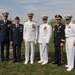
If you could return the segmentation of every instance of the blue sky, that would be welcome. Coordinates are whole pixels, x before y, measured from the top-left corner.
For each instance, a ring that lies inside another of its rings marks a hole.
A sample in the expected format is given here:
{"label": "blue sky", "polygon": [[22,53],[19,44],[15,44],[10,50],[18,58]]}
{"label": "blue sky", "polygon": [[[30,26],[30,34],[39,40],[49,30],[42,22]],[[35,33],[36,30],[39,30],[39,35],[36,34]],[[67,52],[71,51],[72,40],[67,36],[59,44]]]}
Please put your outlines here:
{"label": "blue sky", "polygon": [[75,0],[0,0],[0,16],[2,12],[8,11],[10,13],[9,17],[12,17],[13,20],[16,16],[19,16],[21,20],[21,23],[25,23],[23,22],[27,20],[27,13],[29,12],[33,12],[34,14],[34,20],[37,21],[38,24],[42,23],[41,22],[41,17],[42,15],[46,15],[49,16],[48,22],[49,21],[53,18],[54,18],[55,15],[58,14],[62,15],[64,17],[65,14],[69,14],[73,16],[73,19],[75,19]]}

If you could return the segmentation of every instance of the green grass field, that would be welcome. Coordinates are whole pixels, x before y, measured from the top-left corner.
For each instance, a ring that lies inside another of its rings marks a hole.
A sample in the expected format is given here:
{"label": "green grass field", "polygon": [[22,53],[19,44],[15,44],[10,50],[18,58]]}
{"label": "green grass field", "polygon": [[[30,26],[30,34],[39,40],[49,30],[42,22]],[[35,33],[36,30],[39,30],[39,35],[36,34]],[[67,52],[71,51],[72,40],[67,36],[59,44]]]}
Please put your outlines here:
{"label": "green grass field", "polygon": [[0,62],[0,75],[75,75],[75,70],[71,71],[72,72],[67,72],[66,69],[68,68],[65,68],[66,61],[65,56],[65,49],[64,52],[64,58],[63,65],[59,67],[57,65],[53,65],[52,63],[54,59],[54,49],[52,41],[49,46],[49,63],[47,65],[43,65],[43,66],[40,64],[38,64],[39,56],[39,52],[38,45],[36,45],[35,57],[35,61],[33,65],[32,66],[29,62],[27,65],[24,65],[24,57],[25,53],[24,55],[25,51],[24,48],[24,44],[22,44],[22,55],[21,53],[22,58],[21,56],[22,61],[19,63],[14,63],[16,64],[12,63],[12,56],[13,58],[12,54],[13,55],[11,50],[10,52],[10,61],[9,62],[3,61],[5,62]]}

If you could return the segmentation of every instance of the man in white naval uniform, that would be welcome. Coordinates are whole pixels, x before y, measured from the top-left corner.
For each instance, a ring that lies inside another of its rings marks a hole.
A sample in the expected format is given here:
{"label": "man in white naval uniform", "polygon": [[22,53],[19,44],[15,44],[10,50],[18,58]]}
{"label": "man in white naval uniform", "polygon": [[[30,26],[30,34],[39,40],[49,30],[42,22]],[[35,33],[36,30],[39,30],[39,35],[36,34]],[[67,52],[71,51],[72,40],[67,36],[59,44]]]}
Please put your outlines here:
{"label": "man in white naval uniform", "polygon": [[50,39],[52,35],[52,29],[51,24],[50,26],[47,22],[48,16],[44,15],[42,17],[43,24],[41,26],[40,24],[39,31],[39,36],[38,40],[40,51],[40,61],[38,61],[38,63],[42,63],[42,65],[44,65],[48,63],[48,46]]}
{"label": "man in white naval uniform", "polygon": [[35,22],[33,21],[32,20],[34,14],[33,13],[29,13],[27,14],[28,16],[28,21],[24,23],[23,37],[23,38],[25,42],[25,60],[24,64],[27,64],[29,60],[29,50],[31,46],[31,51],[30,62],[31,60],[30,64],[33,64],[34,62],[34,53],[35,47],[35,43],[37,40],[37,26]]}
{"label": "man in white naval uniform", "polygon": [[71,22],[72,16],[71,16],[67,14],[65,17],[66,27],[65,26],[65,30],[66,44],[66,49],[67,61],[67,65],[64,66],[68,68],[67,71],[71,71],[74,67],[74,57],[75,53],[74,55],[75,47],[75,24],[74,24]]}

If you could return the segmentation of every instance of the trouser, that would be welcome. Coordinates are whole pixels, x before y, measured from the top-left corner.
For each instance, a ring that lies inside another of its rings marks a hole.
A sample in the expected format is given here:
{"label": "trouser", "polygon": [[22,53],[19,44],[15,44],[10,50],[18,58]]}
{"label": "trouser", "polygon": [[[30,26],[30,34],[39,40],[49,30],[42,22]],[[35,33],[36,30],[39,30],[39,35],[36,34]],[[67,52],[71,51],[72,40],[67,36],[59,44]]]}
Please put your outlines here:
{"label": "trouser", "polygon": [[6,45],[6,60],[10,59],[9,58],[9,42],[1,42],[1,60],[4,60],[4,45]]}
{"label": "trouser", "polygon": [[59,45],[54,45],[55,49],[55,63],[56,63],[60,65],[61,63],[61,46]]}
{"label": "trouser", "polygon": [[48,62],[48,45],[45,44],[47,43],[39,43],[40,53],[40,60],[44,62],[46,62],[44,61]]}
{"label": "trouser", "polygon": [[13,44],[13,58],[15,62],[16,60],[19,61],[21,60],[21,44]]}
{"label": "trouser", "polygon": [[25,41],[25,60],[28,61],[29,59],[29,50],[31,46],[31,53],[30,60],[33,61],[34,59],[34,54],[35,46],[35,42],[31,42]]}
{"label": "trouser", "polygon": [[74,60],[75,48],[73,44],[75,39],[74,37],[68,37],[70,38],[66,38],[66,50],[67,60],[67,64],[69,67],[70,68],[74,68]]}

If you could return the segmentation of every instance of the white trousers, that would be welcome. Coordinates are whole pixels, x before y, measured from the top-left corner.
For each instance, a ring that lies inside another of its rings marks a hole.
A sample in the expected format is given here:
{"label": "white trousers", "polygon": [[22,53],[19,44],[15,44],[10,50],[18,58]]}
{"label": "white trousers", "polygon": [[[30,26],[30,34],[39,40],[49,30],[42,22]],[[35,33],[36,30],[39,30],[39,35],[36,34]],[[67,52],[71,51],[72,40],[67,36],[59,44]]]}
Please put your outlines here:
{"label": "white trousers", "polygon": [[74,68],[74,60],[75,48],[73,44],[75,39],[74,37],[68,37],[70,38],[66,38],[66,50],[67,60],[67,64],[69,67],[70,68]]}
{"label": "white trousers", "polygon": [[40,53],[40,60],[44,62],[46,62],[44,61],[48,62],[48,45],[45,44],[47,43],[39,43]]}
{"label": "white trousers", "polygon": [[29,59],[29,50],[31,47],[31,51],[30,60],[33,61],[34,61],[34,56],[35,44],[36,43],[32,42],[25,41],[25,60],[28,61]]}

